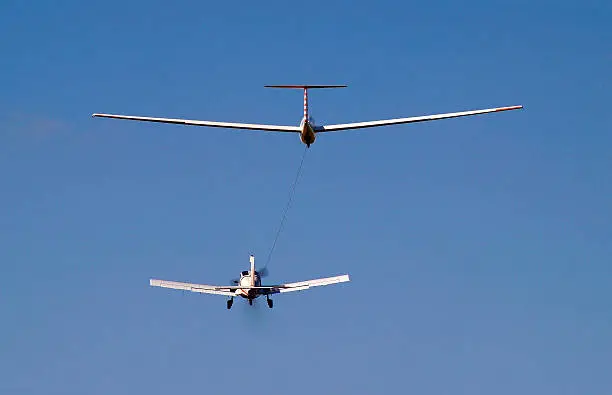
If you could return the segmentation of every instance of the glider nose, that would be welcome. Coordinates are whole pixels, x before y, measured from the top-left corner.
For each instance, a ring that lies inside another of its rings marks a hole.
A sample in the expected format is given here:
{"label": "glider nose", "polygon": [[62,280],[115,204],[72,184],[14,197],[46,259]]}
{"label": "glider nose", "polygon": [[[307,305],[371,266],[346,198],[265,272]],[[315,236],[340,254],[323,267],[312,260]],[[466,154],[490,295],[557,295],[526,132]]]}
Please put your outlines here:
{"label": "glider nose", "polygon": [[315,134],[310,128],[306,127],[302,133],[300,135],[301,141],[309,147],[310,147],[310,145],[314,143],[316,139],[316,135]]}

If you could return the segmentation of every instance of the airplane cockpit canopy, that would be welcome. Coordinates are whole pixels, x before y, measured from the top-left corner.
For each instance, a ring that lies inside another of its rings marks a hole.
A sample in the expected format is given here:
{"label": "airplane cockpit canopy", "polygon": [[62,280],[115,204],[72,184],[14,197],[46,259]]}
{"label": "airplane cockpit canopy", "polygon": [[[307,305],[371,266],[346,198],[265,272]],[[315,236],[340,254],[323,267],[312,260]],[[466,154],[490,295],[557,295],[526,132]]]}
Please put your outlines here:
{"label": "airplane cockpit canopy", "polygon": [[243,276],[245,276],[249,275],[249,271],[245,271],[247,270],[241,272],[242,277]]}

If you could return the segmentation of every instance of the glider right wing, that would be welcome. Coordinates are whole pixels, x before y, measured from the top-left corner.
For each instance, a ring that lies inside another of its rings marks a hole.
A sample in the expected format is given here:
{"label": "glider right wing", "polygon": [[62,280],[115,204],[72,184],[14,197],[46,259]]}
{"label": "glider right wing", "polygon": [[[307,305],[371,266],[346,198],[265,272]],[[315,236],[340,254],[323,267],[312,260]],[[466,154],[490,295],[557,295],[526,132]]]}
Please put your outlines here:
{"label": "glider right wing", "polygon": [[258,130],[280,132],[300,132],[300,128],[296,126],[270,125],[266,124],[257,124],[235,123],[225,122],[205,121],[184,119],[164,118],[160,118],[137,116],[93,113],[91,117],[96,117],[120,119],[140,121],[164,123],[200,126],[254,130]]}

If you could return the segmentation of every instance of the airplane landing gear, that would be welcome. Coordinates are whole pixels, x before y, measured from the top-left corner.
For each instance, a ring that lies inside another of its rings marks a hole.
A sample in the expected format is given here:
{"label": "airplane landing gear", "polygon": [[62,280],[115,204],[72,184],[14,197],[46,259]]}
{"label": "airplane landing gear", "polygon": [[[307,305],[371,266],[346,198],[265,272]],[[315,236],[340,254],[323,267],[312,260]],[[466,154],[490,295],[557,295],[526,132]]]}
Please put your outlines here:
{"label": "airplane landing gear", "polygon": [[269,308],[273,308],[273,300],[268,297],[267,298],[267,303]]}
{"label": "airplane landing gear", "polygon": [[233,298],[232,298],[228,300],[227,301],[227,308],[228,310],[231,309],[233,302]]}
{"label": "airplane landing gear", "polygon": [[251,305],[252,307],[253,303],[253,300],[249,298],[248,301],[249,301],[249,305]]}

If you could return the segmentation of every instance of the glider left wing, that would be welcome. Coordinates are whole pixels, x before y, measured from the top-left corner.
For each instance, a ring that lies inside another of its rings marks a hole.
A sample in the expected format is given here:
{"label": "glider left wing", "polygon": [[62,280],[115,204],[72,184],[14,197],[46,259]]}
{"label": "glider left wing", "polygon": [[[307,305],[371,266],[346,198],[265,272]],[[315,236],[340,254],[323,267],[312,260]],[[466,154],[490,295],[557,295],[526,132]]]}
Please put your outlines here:
{"label": "glider left wing", "polygon": [[448,113],[430,115],[413,117],[382,120],[342,124],[327,125],[315,127],[315,133],[331,132],[354,129],[366,128],[383,126],[419,122],[429,121],[452,118],[477,115],[481,114],[520,109],[524,107],[520,106],[514,106],[494,108],[488,109]]}

